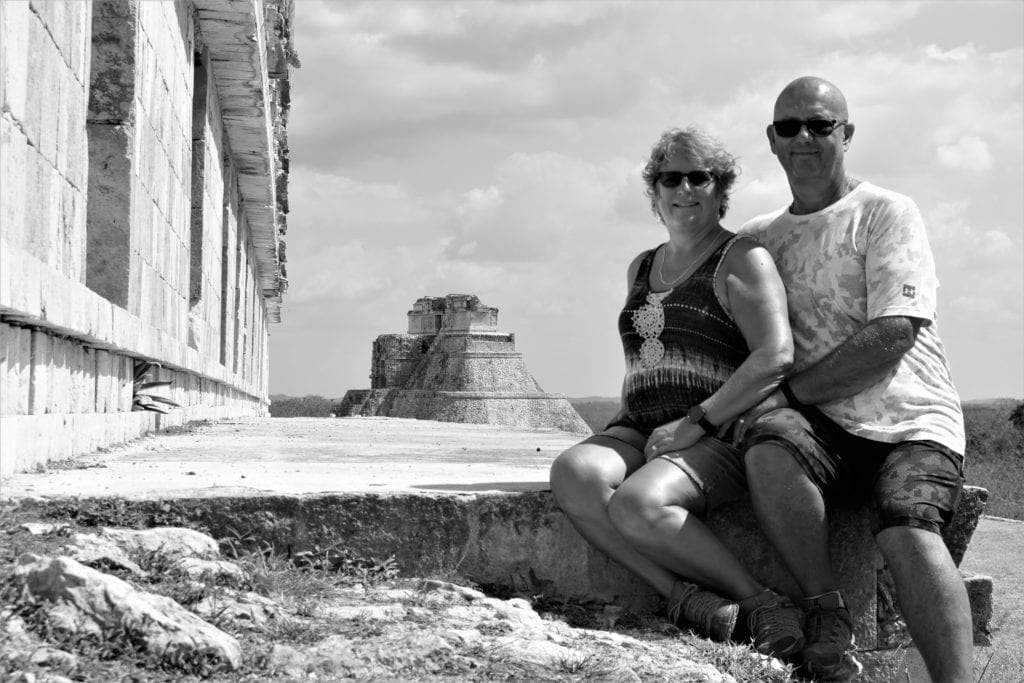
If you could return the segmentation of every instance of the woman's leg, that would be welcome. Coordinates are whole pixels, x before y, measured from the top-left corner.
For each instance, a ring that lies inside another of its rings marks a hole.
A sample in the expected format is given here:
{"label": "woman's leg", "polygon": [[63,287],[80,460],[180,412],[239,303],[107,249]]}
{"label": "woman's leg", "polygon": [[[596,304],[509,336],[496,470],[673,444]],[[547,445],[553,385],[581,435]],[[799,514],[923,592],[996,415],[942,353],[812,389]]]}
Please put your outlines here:
{"label": "woman's leg", "polygon": [[[722,442],[706,439],[683,451],[651,461],[627,479],[613,495],[609,505],[609,513],[613,523],[626,542],[667,570],[717,592],[739,603],[739,612],[758,652],[786,657],[794,655],[804,645],[802,611],[787,598],[768,589],[754,579],[737,558],[703,523],[697,516],[725,501],[744,495],[746,490],[742,461],[734,450]],[[675,610],[693,617],[717,609],[715,618],[695,619],[713,625],[722,620],[722,610],[704,597],[695,603],[683,593]]]}
{"label": "woman's leg", "polygon": [[617,487],[644,464],[645,460],[642,450],[644,440],[638,433],[629,430],[640,447],[610,437],[598,435],[572,447],[557,457],[552,466],[550,477],[551,489],[559,506],[577,530],[589,543],[620,564],[645,580],[662,595],[669,597],[677,577],[662,566],[640,553],[623,538],[613,525],[608,513],[608,503]]}
{"label": "woman's leg", "polygon": [[755,596],[764,589],[739,562],[730,550],[691,511],[702,514],[707,506],[705,495],[681,468],[664,459],[654,459],[628,478],[613,495],[609,507],[609,515],[615,528],[630,546],[669,571],[737,601]]}

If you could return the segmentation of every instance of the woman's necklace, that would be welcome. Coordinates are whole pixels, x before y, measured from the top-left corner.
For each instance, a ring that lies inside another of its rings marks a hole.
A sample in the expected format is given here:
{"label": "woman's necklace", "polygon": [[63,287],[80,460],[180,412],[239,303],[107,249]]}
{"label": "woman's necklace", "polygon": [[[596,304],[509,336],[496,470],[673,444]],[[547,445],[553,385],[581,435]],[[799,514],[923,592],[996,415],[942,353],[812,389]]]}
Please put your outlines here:
{"label": "woman's necklace", "polygon": [[666,280],[663,273],[663,269],[667,255],[667,247],[663,250],[662,261],[659,265],[657,275],[662,286],[669,288],[673,287],[679,282],[691,275],[694,270],[702,264],[705,258],[718,241],[717,233],[705,249],[674,279],[670,282]]}

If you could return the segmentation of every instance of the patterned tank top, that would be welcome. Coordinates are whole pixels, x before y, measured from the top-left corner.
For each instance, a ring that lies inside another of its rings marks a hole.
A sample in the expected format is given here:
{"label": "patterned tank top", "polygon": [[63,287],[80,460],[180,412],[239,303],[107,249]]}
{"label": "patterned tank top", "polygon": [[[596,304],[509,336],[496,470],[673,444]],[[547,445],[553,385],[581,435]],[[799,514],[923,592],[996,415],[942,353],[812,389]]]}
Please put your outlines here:
{"label": "patterned tank top", "polygon": [[724,243],[684,282],[665,292],[653,292],[649,285],[650,273],[656,249],[648,252],[642,261],[618,321],[625,357],[626,369],[623,397],[626,415],[610,424],[629,426],[647,434],[657,427],[685,415],[689,407],[706,399],[726,381],[749,354],[747,343],[729,312],[724,308],[715,292],[716,273],[730,247],[745,236],[736,236]]}

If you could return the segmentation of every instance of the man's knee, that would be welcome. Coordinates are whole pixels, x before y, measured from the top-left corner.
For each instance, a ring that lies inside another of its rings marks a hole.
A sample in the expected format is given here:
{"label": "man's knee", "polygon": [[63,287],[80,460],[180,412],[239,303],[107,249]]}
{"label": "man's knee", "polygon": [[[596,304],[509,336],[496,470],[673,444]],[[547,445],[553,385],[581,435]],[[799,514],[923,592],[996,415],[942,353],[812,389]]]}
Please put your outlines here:
{"label": "man's knee", "polygon": [[767,479],[773,480],[779,477],[791,477],[797,472],[803,472],[803,468],[793,454],[786,448],[776,443],[770,442],[761,442],[751,446],[744,452],[744,464],[749,482],[753,484]]}
{"label": "man's knee", "polygon": [[925,443],[910,443],[902,446],[891,454],[879,470],[874,489],[875,505],[878,515],[878,529],[883,530],[898,527],[914,528],[938,534],[952,519],[963,486],[962,457],[944,448]]}

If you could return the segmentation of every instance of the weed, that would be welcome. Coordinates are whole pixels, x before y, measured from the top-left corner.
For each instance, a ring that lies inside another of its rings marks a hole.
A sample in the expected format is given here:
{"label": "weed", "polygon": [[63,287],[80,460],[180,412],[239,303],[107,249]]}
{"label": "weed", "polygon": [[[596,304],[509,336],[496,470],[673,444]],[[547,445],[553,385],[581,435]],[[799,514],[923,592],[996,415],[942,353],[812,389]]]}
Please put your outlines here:
{"label": "weed", "polygon": [[161,367],[160,363],[141,360],[134,361],[133,394],[132,411],[139,411],[147,410],[165,414],[169,413],[171,408],[181,407],[178,403],[164,396],[152,392],[153,389],[160,387],[169,387],[173,382],[169,380],[157,381],[150,380],[151,374]]}

